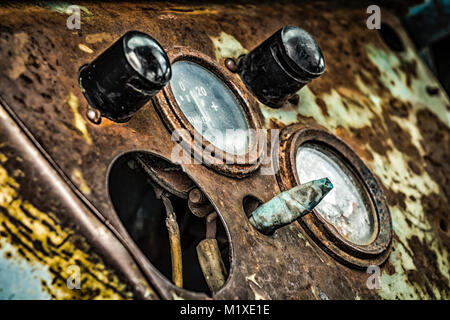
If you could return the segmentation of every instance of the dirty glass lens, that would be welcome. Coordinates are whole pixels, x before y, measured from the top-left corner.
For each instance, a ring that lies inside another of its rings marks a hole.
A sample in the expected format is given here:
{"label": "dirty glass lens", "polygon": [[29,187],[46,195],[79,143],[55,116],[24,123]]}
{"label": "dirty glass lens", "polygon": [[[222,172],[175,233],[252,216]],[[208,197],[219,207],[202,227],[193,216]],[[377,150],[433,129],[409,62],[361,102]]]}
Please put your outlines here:
{"label": "dirty glass lens", "polygon": [[249,146],[249,141],[248,132],[249,126],[245,115],[240,104],[235,96],[225,84],[215,75],[205,68],[195,63],[188,61],[180,61],[173,64],[172,69],[172,78],[170,82],[173,94],[181,110],[192,125],[206,140],[212,143],[215,147],[232,154],[241,155],[246,153]]}
{"label": "dirty glass lens", "polygon": [[170,76],[170,71],[169,62],[163,50],[156,41],[144,34],[137,32],[132,32],[127,34],[125,40],[125,48],[124,48],[127,60],[138,73],[153,83],[162,84],[166,84]]}
{"label": "dirty glass lens", "polygon": [[298,177],[301,183],[307,182],[313,180],[328,177],[334,186],[327,196],[316,206],[316,211],[328,222],[346,239],[356,244],[361,245],[368,244],[370,241],[374,232],[374,219],[372,206],[370,204],[370,199],[363,189],[363,187],[356,177],[344,163],[332,152],[324,147],[318,145],[307,143],[298,148],[296,156],[296,168]]}

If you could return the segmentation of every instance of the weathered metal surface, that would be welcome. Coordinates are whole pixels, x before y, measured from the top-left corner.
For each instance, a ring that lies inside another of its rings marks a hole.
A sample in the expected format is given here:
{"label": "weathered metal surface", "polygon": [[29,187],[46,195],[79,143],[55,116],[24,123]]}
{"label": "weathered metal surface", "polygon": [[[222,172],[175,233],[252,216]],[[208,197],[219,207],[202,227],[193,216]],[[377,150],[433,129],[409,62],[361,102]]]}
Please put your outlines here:
{"label": "weathered metal surface", "polygon": [[134,297],[147,298],[158,298],[148,285],[127,251],[106,226],[85,207],[38,150],[16,124],[11,116],[0,106],[0,274],[0,299],[129,299]]}
{"label": "weathered metal surface", "polygon": [[[297,222],[280,229],[270,237],[260,234],[249,223],[243,208],[243,197],[250,195],[265,203],[281,192],[276,178],[255,173],[238,180],[197,164],[183,165],[184,170],[210,200],[222,220],[229,235],[232,259],[229,279],[213,298],[319,299],[325,295],[331,299],[410,298],[449,298],[449,237],[448,224],[450,159],[450,110],[448,98],[414,51],[399,23],[393,18],[389,18],[405,45],[405,52],[393,52],[383,43],[376,30],[366,29],[366,8],[359,4],[346,5],[334,2],[308,4],[272,3],[268,4],[188,5],[169,4],[83,3],[81,31],[73,31],[66,28],[67,15],[60,8],[27,4],[2,5],[0,9],[0,95],[60,168],[62,174],[78,187],[80,197],[101,213],[111,228],[127,246],[143,272],[162,298],[207,298],[206,295],[179,289],[162,276],[138,250],[114,212],[105,183],[109,166],[119,155],[132,150],[145,150],[168,160],[174,145],[161,117],[152,104],[146,104],[128,123],[116,124],[104,119],[100,125],[91,124],[84,116],[87,106],[77,82],[78,69],[93,59],[128,30],[138,30],[149,33],[165,47],[182,46],[201,52],[222,65],[227,57],[235,58],[253,48],[284,25],[298,25],[312,34],[319,44],[327,62],[327,72],[300,91],[298,102],[275,110],[260,104],[251,104],[251,108],[266,128],[280,128],[297,122],[323,128],[338,136],[353,148],[382,184],[391,211],[394,235],[389,260],[382,268],[381,288],[373,291],[366,286],[368,273],[342,265],[320,248]],[[239,76],[230,73],[226,76],[240,84]],[[437,88],[435,95],[426,90],[427,85]],[[383,18],[389,15],[383,10]]]}
{"label": "weathered metal surface", "polygon": [[160,187],[173,194],[182,198],[187,198],[190,190],[195,187],[194,185],[187,175],[182,172],[182,168],[169,162],[154,157],[150,157],[145,154],[139,154],[135,160],[145,171]]}

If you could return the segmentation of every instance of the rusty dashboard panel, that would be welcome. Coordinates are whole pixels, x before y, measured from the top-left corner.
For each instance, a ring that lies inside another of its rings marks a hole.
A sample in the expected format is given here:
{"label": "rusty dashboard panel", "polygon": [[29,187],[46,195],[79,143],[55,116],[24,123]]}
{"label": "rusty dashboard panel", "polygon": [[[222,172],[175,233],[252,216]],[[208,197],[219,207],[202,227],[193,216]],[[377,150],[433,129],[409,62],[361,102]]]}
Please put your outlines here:
{"label": "rusty dashboard panel", "polygon": [[[247,3],[95,2],[77,3],[55,2],[1,3],[0,10],[0,299],[450,299],[449,221],[450,201],[450,103],[448,95],[421,58],[394,10],[381,6],[382,30],[367,29],[367,6],[361,3],[290,1],[279,3]],[[258,133],[222,141],[204,132],[209,143],[195,141],[202,123],[214,129],[229,126]],[[292,59],[293,46],[279,52],[278,41],[306,42],[310,61]],[[136,50],[145,45],[161,66],[155,73],[143,73],[142,57],[151,53]],[[79,9],[80,28],[69,27],[70,5]],[[212,146],[221,149],[226,159],[219,159],[217,150],[195,158]],[[174,161],[174,152],[183,153],[186,161]],[[147,86],[149,77],[159,80]]]}

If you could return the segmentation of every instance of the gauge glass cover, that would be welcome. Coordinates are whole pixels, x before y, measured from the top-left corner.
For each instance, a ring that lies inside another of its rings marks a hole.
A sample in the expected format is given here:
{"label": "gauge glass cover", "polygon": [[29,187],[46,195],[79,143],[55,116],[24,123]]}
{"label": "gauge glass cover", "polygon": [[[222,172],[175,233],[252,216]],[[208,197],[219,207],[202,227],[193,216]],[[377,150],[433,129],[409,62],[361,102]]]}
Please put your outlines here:
{"label": "gauge glass cover", "polygon": [[248,151],[249,145],[249,125],[243,109],[237,98],[224,82],[219,79],[215,74],[202,66],[194,62],[181,60],[176,62],[172,65],[172,78],[170,82],[172,92],[178,105],[183,113],[194,128],[198,132],[208,141],[218,148],[228,153],[238,155],[243,155]]}
{"label": "gauge glass cover", "polygon": [[347,240],[358,245],[366,245],[372,240],[374,233],[374,214],[370,198],[365,191],[363,186],[347,165],[333,152],[327,148],[313,143],[304,143],[298,148],[296,154],[296,168],[298,179],[302,183],[321,178],[328,177],[334,186],[327,196],[316,206],[315,210],[329,223],[336,229],[339,234]]}

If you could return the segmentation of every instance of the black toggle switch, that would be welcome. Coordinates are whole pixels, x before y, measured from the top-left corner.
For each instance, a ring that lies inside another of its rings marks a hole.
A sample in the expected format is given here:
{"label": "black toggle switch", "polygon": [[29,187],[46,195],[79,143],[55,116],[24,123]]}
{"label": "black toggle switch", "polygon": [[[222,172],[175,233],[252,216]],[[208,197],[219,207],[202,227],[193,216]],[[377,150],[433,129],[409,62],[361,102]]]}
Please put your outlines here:
{"label": "black toggle switch", "polygon": [[106,117],[116,122],[125,122],[168,83],[171,77],[171,68],[169,60],[161,45],[149,35],[136,31],[129,31],[89,64],[81,68],[79,74],[79,83],[85,97],[91,107],[98,110],[102,116]]}
{"label": "black toggle switch", "polygon": [[239,62],[238,72],[248,89],[263,103],[274,108],[279,108],[292,96],[305,85],[313,79],[321,75],[325,70],[325,63],[323,55],[319,46],[312,36],[307,32],[300,28],[292,26],[285,26],[279,30],[246,55],[241,58]]}

